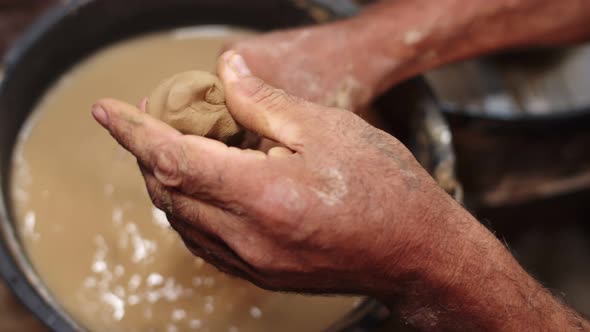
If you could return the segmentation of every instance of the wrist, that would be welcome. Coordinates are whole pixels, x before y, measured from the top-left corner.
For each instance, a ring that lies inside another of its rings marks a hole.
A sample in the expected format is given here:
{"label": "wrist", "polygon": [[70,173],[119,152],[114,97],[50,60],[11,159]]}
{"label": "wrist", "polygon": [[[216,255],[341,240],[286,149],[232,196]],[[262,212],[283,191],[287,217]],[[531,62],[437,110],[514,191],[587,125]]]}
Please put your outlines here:
{"label": "wrist", "polygon": [[446,210],[440,211],[439,218],[435,218],[431,221],[439,225],[438,229],[431,228],[426,240],[413,250],[416,254],[407,254],[407,262],[414,262],[401,278],[397,275],[395,280],[400,286],[380,299],[408,323],[422,330],[516,330],[531,329],[536,330],[559,329],[565,326],[587,327],[587,322],[565,306],[541,285],[524,271],[500,241],[465,210],[457,204],[453,204]]}
{"label": "wrist", "polygon": [[[375,246],[380,252],[390,255],[379,255],[379,261],[372,265],[380,268],[375,274],[382,275],[386,283],[378,286],[374,295],[378,296],[382,295],[385,302],[392,298],[396,299],[414,296],[423,291],[430,291],[442,288],[452,283],[456,273],[462,266],[466,255],[470,254],[470,246],[478,242],[483,242],[494,236],[481,230],[482,226],[465,210],[432,181],[432,189],[405,192],[401,198],[396,192],[386,193],[387,201],[404,202],[395,206],[393,210],[385,213],[389,217],[394,216],[394,220],[388,220],[387,224],[396,225],[387,229],[383,242],[376,242]],[[421,186],[428,187],[423,182]]]}
{"label": "wrist", "polygon": [[[475,221],[464,215],[441,211],[439,219],[433,219],[433,223],[440,222],[440,229],[430,232],[420,246],[413,250],[413,254],[406,255],[411,267],[402,277],[397,276],[397,282],[402,286],[393,293],[388,293],[382,300],[407,323],[421,330],[481,330],[483,326],[490,327],[496,322],[488,321],[489,314],[480,306],[484,301],[491,301],[488,294],[482,293],[482,287],[490,287],[487,283],[497,268],[491,264],[503,265],[504,258],[491,234],[475,225]],[[458,227],[449,227],[448,224],[454,224]]]}

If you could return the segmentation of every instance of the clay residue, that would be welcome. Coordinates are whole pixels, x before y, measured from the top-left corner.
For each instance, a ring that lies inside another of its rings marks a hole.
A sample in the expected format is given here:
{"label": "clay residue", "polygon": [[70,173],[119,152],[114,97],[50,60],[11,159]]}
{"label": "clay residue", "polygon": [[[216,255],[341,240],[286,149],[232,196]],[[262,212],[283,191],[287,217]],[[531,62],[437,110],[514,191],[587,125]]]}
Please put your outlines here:
{"label": "clay residue", "polygon": [[341,81],[334,90],[334,91],[325,98],[324,104],[328,106],[335,107],[348,110],[353,110],[355,101],[361,93],[362,88],[360,83],[353,76],[348,76]]}
{"label": "clay residue", "polygon": [[403,40],[406,45],[413,45],[418,43],[423,40],[425,36],[424,32],[423,32],[416,30],[411,30],[407,32],[403,35]]}
{"label": "clay residue", "polygon": [[321,180],[320,185],[311,189],[318,197],[323,203],[329,206],[333,206],[341,202],[343,197],[348,193],[348,188],[345,181],[342,173],[338,169],[334,168],[329,168],[320,173]]}

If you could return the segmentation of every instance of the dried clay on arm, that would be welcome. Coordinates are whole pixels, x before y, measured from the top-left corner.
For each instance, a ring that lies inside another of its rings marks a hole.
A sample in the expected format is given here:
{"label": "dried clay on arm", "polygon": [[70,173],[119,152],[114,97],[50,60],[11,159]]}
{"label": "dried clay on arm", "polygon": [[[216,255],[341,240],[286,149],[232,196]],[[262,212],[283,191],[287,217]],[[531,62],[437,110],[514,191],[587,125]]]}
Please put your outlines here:
{"label": "dried clay on arm", "polygon": [[147,113],[159,119],[185,134],[197,135],[221,141],[229,145],[245,147],[252,147],[256,140],[254,135],[246,131],[234,120],[226,106],[223,85],[216,75],[203,71],[189,71],[174,75],[158,85],[149,96],[147,106]]}

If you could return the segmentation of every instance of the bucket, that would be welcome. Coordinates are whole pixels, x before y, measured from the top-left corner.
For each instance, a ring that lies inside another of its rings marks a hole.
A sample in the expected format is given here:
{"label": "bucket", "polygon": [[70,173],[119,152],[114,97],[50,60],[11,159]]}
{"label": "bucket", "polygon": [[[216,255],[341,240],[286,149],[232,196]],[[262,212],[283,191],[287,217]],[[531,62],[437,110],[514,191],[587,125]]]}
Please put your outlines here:
{"label": "bucket", "polygon": [[[349,1],[323,2],[278,0],[261,0],[250,2],[226,0],[167,0],[136,0],[130,1],[102,0],[98,1],[71,1],[48,12],[20,39],[4,59],[5,74],[0,90],[0,271],[13,292],[46,326],[55,331],[84,331],[83,327],[68,315],[50,293],[28,260],[15,227],[9,192],[9,176],[13,149],[23,124],[47,89],[71,67],[95,51],[117,41],[150,32],[188,26],[220,24],[241,27],[263,32],[270,30],[299,26],[354,14],[356,6]],[[382,98],[375,106],[382,114],[387,123],[405,124],[386,128],[407,144],[426,168],[448,192],[460,197],[460,187],[454,177],[454,159],[450,131],[429,88],[421,78],[405,82]],[[367,299],[352,312],[331,327],[330,331],[370,331],[383,324],[390,317],[386,309],[375,300]],[[396,121],[389,118],[395,113]],[[403,110],[392,112],[393,108]]]}

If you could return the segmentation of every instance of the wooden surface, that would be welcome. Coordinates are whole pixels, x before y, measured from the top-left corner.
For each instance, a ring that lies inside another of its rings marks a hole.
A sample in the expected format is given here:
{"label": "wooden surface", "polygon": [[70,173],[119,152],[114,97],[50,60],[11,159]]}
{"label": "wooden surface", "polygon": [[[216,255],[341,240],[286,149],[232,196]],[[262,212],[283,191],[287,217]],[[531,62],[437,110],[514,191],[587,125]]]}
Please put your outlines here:
{"label": "wooden surface", "polygon": [[3,282],[0,282],[0,332],[37,332],[48,331],[30,312],[19,303],[9,291]]}

